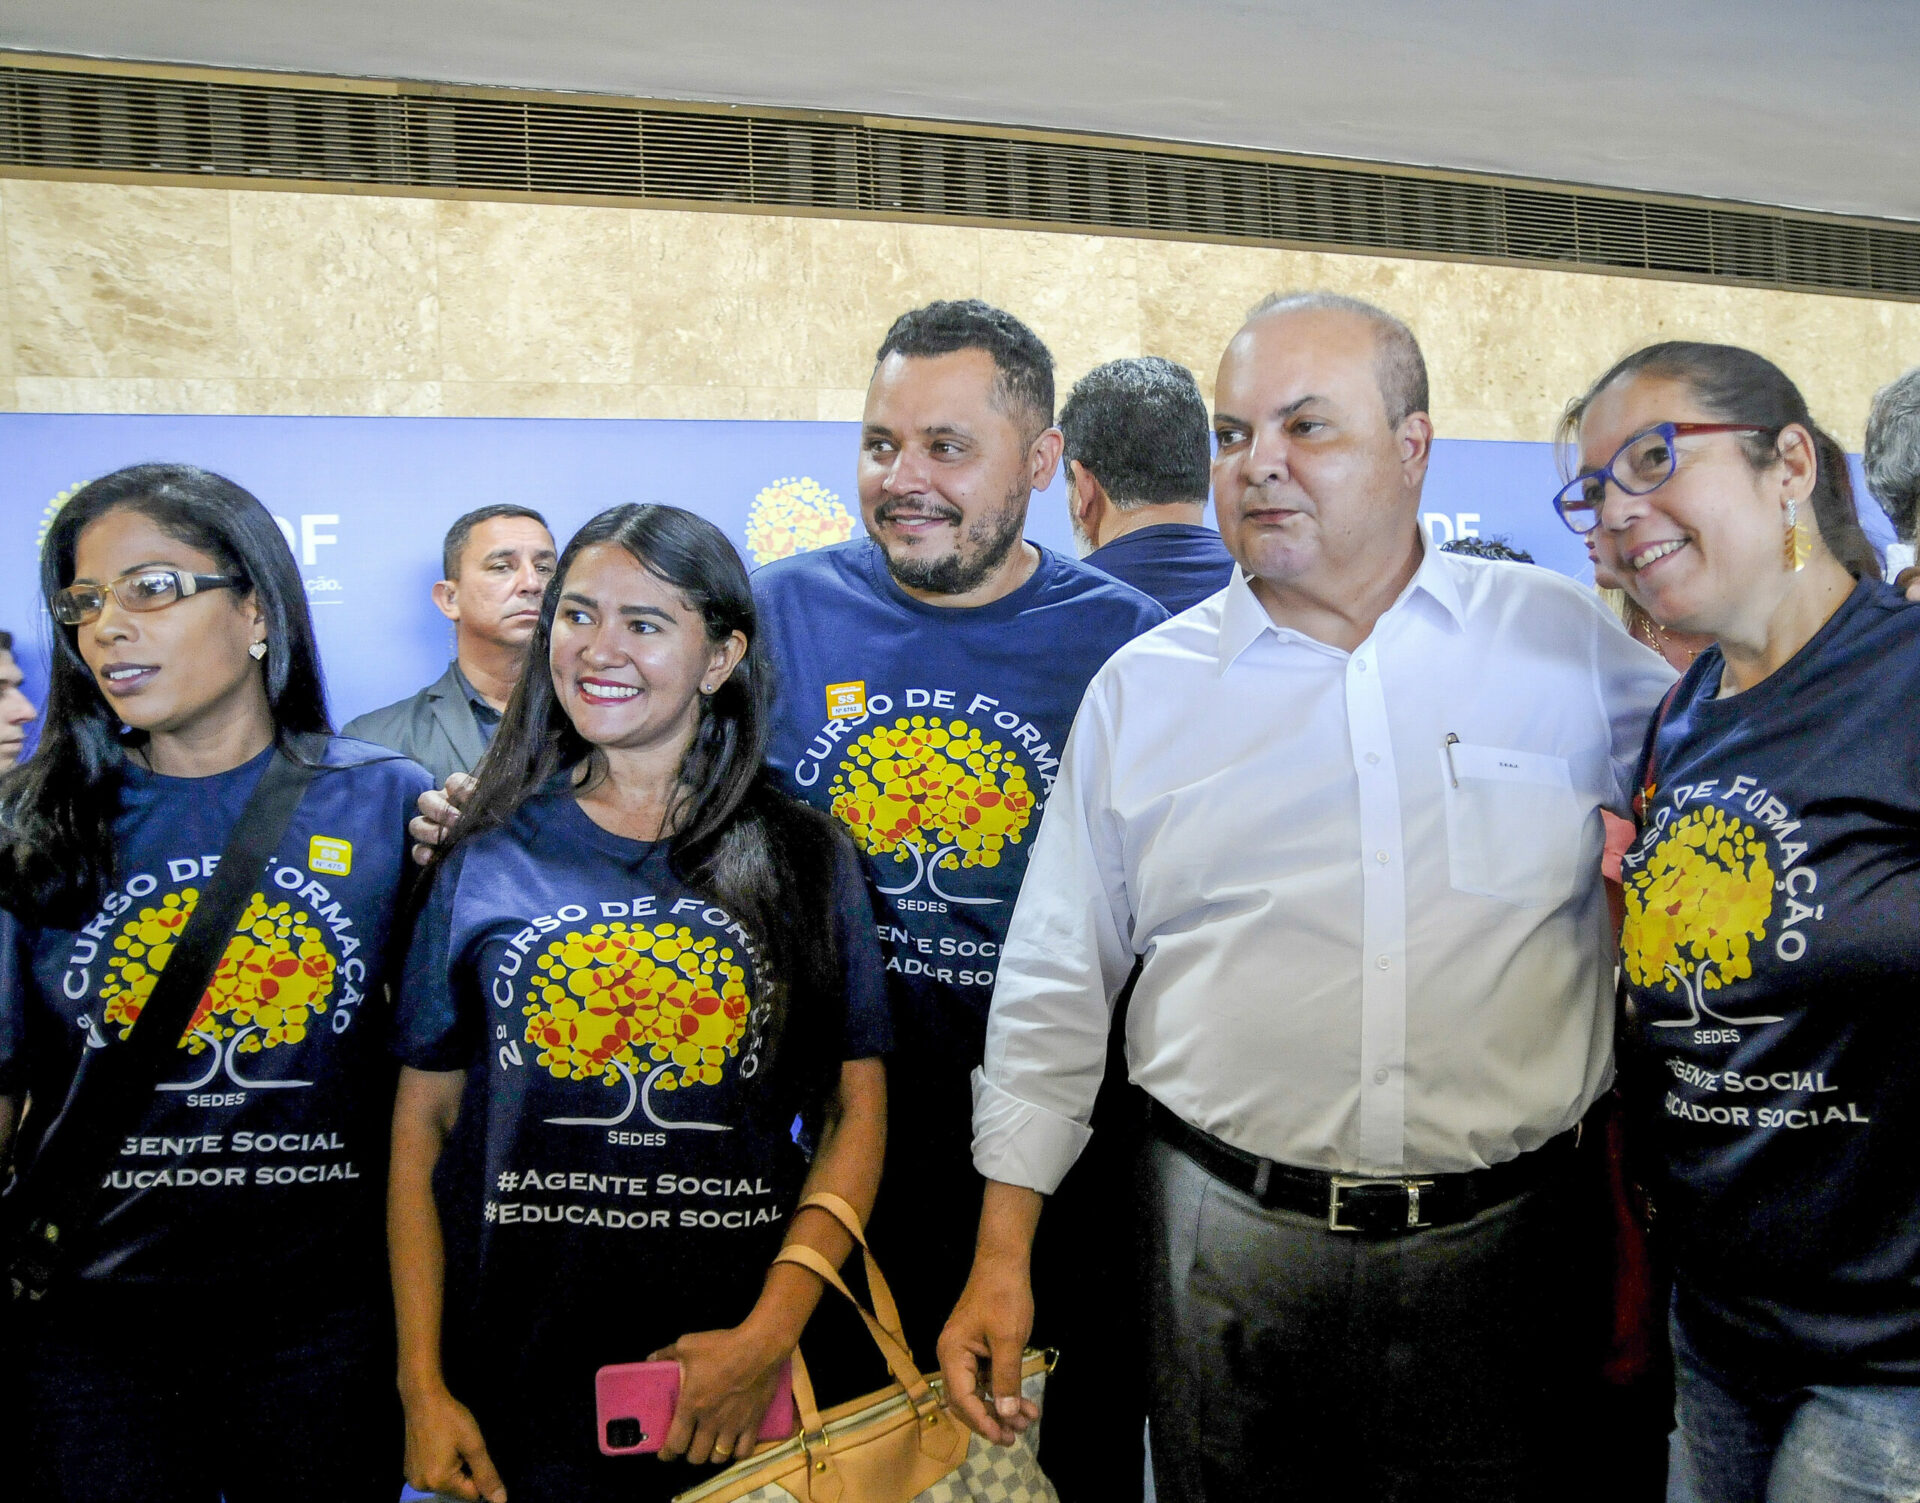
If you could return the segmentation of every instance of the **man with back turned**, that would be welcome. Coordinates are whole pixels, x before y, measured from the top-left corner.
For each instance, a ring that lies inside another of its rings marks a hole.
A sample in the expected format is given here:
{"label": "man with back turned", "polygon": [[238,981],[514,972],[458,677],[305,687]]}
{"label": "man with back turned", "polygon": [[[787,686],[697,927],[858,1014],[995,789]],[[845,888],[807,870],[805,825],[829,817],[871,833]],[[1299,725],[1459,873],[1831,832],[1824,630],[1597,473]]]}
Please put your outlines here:
{"label": "man with back turned", "polygon": [[1061,412],[1062,460],[1071,524],[1087,563],[1147,593],[1171,612],[1181,611],[1225,587],[1234,565],[1217,532],[1202,522],[1209,486],[1210,437],[1205,403],[1190,371],[1171,361],[1151,356],[1111,361],[1092,370],[1076,384]]}

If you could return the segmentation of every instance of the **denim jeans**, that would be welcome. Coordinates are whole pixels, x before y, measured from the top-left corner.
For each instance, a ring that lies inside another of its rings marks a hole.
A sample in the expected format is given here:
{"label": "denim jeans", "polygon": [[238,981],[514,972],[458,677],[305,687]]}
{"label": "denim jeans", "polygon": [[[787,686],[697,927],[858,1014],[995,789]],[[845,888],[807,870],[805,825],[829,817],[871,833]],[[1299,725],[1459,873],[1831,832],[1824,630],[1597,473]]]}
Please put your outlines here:
{"label": "denim jeans", "polygon": [[1703,1362],[1676,1316],[1671,1324],[1676,1370],[1676,1426],[1671,1436],[1667,1503],[1910,1503],[1920,1499],[1920,1386],[1828,1386],[1772,1387],[1728,1376]]}

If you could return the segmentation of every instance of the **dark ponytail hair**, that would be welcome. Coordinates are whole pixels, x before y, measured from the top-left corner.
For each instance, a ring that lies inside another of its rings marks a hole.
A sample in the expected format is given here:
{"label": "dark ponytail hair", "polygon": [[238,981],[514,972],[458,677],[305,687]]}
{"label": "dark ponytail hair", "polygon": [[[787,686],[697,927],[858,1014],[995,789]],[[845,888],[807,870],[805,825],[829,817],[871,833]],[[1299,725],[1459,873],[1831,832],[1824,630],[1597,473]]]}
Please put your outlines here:
{"label": "dark ponytail hair", "polygon": [[[79,627],[53,628],[48,701],[36,755],[0,778],[0,904],[32,923],[73,924],[91,916],[114,879],[113,824],[119,812],[125,749],[145,744],[146,733],[125,727],[107,703],[78,648]],[[272,516],[252,494],[221,476],[184,464],[143,464],[118,471],[82,487],[55,516],[41,553],[41,592],[45,605],[72,581],[78,539],[89,525],[117,508],[140,512],[171,537],[214,558],[219,572],[240,575],[266,618],[265,687],[279,745],[298,734],[330,732],[324,684],[303,583],[289,547]]]}
{"label": "dark ponytail hair", "polygon": [[1747,459],[1757,473],[1771,467],[1779,459],[1779,431],[1794,424],[1808,431],[1816,453],[1816,475],[1810,501],[1822,540],[1831,554],[1856,577],[1879,577],[1883,562],[1860,526],[1845,452],[1836,440],[1815,422],[1799,389],[1775,364],[1755,352],[1737,346],[1689,341],[1669,341],[1642,348],[1622,358],[1566,409],[1555,438],[1563,454],[1576,442],[1581,422],[1599,394],[1620,380],[1642,376],[1684,382],[1703,409],[1718,421],[1755,424],[1768,432],[1738,436]]}
{"label": "dark ponytail hair", "polygon": [[[524,802],[586,763],[586,787],[605,775],[601,755],[577,731],[554,690],[550,666],[553,625],[570,571],[584,549],[601,544],[619,545],[644,569],[679,591],[701,616],[708,641],[717,646],[737,630],[749,641],[746,656],[714,694],[700,698],[700,724],[681,766],[678,790],[666,821],[670,866],[679,880],[735,915],[755,938],[756,1015],[765,1066],[755,1077],[757,1104],[775,1124],[818,1111],[834,1085],[845,990],[835,946],[831,902],[838,862],[850,852],[845,838],[828,818],[780,793],[762,767],[770,730],[772,684],[769,658],[756,633],[756,612],[746,570],[731,542],[713,523],[679,507],[628,503],[604,511],[585,524],[568,543],[548,583],[524,671],[477,773],[478,783],[450,841],[436,854],[443,861],[479,834],[505,825]],[[804,1023],[794,1027],[795,1008],[804,1008]]]}

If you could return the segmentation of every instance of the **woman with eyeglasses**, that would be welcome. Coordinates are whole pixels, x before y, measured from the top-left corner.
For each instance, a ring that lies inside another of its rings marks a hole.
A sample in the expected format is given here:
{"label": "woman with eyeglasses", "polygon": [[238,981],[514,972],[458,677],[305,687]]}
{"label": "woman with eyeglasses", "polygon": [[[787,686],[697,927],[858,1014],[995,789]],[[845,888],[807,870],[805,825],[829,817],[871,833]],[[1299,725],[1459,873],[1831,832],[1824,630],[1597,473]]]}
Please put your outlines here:
{"label": "woman with eyeglasses", "polygon": [[1731,346],[1668,342],[1626,356],[1570,407],[1564,426],[1581,472],[1556,496],[1557,509],[1656,624],[1712,639],[1678,683],[1649,737],[1637,842],[1625,857],[1622,968],[1635,1034],[1623,1057],[1653,1163],[1658,1225],[1676,1272],[1671,1324],[1678,1387],[1667,1496],[1676,1503],[1920,1498],[1920,914],[1920,614],[1884,583],[1856,517],[1843,451],[1814,422],[1794,383],[1763,357]]}
{"label": "woman with eyeglasses", "polygon": [[119,471],[82,488],[56,516],[42,552],[42,589],[56,625],[46,721],[36,755],[0,780],[0,1148],[26,1176],[89,1051],[113,1050],[132,1031],[242,812],[278,748],[317,767],[193,1019],[41,1300],[15,1304],[0,1379],[10,1495],[47,1503],[247,1503],[251,1500],[393,1503],[401,1451],[380,1221],[393,1072],[386,1051],[386,985],[398,959],[396,922],[408,884],[406,817],[430,779],[419,767],[361,743],[333,739],[302,579],[271,514],[233,482],[190,466],[153,464]]}
{"label": "woman with eyeglasses", "polygon": [[[783,1242],[804,1241],[837,1264],[852,1242],[824,1211],[792,1212],[804,1195],[828,1191],[867,1215],[879,1181],[885,1138],[887,1018],[882,963],[857,854],[831,821],[778,792],[763,769],[772,683],[745,569],[723,532],[671,505],[622,505],[591,519],[569,543],[549,584],[522,676],[450,845],[443,848],[405,972],[398,1036],[404,1068],[395,1109],[390,1226],[410,1481],[460,1499],[629,1503],[667,1499],[703,1478],[662,1458],[715,1466],[748,1452],[823,1286],[810,1272],[770,1261]],[[651,1359],[680,1365],[671,1426],[647,1438],[659,1457],[601,1455],[640,1438],[633,1416],[596,1416],[597,1370]]]}

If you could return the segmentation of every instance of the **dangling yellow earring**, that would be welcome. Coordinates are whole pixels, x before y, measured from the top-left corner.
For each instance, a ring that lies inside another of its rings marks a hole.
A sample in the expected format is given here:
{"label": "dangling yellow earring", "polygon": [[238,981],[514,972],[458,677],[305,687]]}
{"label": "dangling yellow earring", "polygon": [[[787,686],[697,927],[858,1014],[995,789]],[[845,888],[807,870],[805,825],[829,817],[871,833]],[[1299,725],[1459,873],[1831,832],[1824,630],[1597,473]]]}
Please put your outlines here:
{"label": "dangling yellow earring", "polygon": [[1789,571],[1796,572],[1803,570],[1812,553],[1812,542],[1805,529],[1797,521],[1797,502],[1790,499],[1788,505],[1784,549],[1785,564]]}

